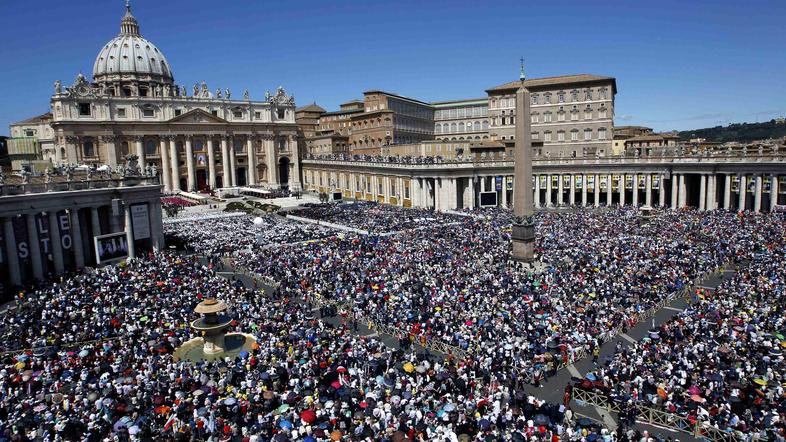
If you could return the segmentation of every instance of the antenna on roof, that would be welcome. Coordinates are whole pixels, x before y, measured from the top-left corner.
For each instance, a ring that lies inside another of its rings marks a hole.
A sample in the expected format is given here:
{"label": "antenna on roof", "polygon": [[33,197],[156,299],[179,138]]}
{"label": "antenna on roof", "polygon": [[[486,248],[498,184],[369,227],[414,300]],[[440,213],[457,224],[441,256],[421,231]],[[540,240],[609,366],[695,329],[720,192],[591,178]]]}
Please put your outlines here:
{"label": "antenna on roof", "polygon": [[524,59],[522,56],[520,59],[520,81],[524,81],[525,80],[524,63]]}

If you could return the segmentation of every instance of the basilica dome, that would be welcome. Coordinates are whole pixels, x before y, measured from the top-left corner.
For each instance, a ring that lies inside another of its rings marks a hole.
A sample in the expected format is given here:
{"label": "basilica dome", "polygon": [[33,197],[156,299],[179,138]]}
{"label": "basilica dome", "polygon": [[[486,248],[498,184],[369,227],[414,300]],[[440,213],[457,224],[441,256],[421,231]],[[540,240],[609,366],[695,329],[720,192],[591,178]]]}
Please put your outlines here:
{"label": "basilica dome", "polygon": [[93,79],[97,82],[131,78],[139,80],[172,84],[174,79],[170,66],[163,53],[151,42],[140,36],[138,22],[131,13],[130,6],[127,5],[125,14],[121,21],[121,30],[120,34],[108,42],[101,50],[95,60],[93,71]]}

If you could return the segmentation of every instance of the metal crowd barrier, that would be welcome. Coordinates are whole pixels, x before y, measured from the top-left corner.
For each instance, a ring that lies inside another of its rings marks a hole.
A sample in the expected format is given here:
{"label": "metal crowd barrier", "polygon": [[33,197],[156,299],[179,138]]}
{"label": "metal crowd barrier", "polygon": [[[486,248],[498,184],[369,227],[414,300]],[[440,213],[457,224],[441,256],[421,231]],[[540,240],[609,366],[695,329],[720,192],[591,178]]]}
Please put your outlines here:
{"label": "metal crowd barrier", "polygon": [[[659,426],[690,434],[695,437],[704,437],[713,441],[728,442],[743,442],[747,439],[734,433],[724,431],[712,426],[709,422],[697,418],[695,424],[687,417],[644,406],[637,404],[633,404],[638,422]],[[606,395],[597,392],[578,389],[573,389],[573,400],[584,402],[589,405],[605,409],[610,412],[620,413],[622,409],[621,403],[611,399]]]}

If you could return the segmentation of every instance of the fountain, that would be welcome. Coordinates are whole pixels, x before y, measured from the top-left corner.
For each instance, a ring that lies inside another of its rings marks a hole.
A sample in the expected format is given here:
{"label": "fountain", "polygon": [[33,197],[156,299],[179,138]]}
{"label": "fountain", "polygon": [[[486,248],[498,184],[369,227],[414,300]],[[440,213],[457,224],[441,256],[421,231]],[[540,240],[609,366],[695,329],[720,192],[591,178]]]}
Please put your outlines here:
{"label": "fountain", "polygon": [[195,313],[204,315],[191,322],[190,326],[195,330],[201,332],[202,336],[187,341],[174,352],[173,356],[176,361],[187,360],[194,362],[203,361],[212,361],[227,358],[234,358],[242,352],[248,352],[253,348],[256,341],[252,335],[243,333],[226,333],[233,320],[225,314],[228,307],[225,302],[211,298],[200,302],[195,309]]}

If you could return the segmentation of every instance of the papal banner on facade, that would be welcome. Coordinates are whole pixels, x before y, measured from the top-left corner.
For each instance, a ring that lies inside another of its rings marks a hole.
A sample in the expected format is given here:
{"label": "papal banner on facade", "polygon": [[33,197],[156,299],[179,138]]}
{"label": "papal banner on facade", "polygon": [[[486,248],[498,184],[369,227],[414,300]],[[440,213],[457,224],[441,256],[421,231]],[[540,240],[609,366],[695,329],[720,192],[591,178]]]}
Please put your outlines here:
{"label": "papal banner on facade", "polygon": [[150,225],[148,211],[148,207],[146,203],[133,205],[131,207],[132,222],[134,239],[138,240],[150,238]]}

